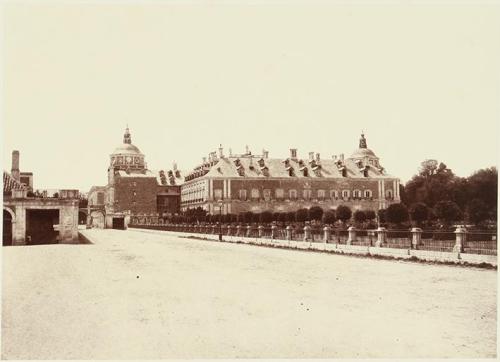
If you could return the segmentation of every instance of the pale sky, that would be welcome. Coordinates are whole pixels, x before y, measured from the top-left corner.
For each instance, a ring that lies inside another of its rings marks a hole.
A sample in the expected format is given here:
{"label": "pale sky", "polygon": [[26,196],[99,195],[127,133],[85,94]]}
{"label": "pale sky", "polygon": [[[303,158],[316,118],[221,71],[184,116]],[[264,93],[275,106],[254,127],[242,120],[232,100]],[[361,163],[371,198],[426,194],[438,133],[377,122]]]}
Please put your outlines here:
{"label": "pale sky", "polygon": [[478,169],[498,164],[498,125],[500,118],[500,3],[470,2],[413,3],[323,2],[300,1],[267,3],[261,2],[116,2],[101,3],[12,2],[3,4],[3,58],[2,137],[3,169],[10,171],[12,149],[20,150],[21,171],[33,171],[35,188],[76,188],[87,192],[92,185],[106,185],[109,155],[120,142],[127,122],[135,145],[143,151],[150,169],[170,169],[174,159],[182,170],[190,170],[221,143],[227,152],[243,153],[247,144],[255,154],[267,149],[272,157],[288,157],[290,148],[298,148],[299,156],[306,158],[309,151],[319,152],[324,159],[343,152],[347,157],[358,145],[359,133],[364,130],[369,146],[377,155],[388,172],[405,182],[415,174],[422,160],[432,157],[447,164],[457,175],[466,176]]}

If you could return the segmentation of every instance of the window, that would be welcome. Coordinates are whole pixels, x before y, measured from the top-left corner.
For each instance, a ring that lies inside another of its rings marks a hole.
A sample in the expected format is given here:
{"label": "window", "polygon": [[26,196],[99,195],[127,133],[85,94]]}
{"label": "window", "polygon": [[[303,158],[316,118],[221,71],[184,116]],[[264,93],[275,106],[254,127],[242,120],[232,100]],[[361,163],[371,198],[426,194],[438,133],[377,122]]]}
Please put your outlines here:
{"label": "window", "polygon": [[342,193],[342,197],[344,198],[348,198],[350,195],[350,191],[348,190],[343,190]]}
{"label": "window", "polygon": [[371,198],[372,196],[372,191],[370,190],[365,190],[364,193],[364,197],[367,198]]}
{"label": "window", "polygon": [[297,199],[297,191],[293,189],[291,190],[289,190],[289,197],[292,201],[293,200]]}
{"label": "window", "polygon": [[336,190],[330,190],[330,197],[333,201],[333,199],[337,199],[338,197],[338,191]]}
{"label": "window", "polygon": [[303,196],[304,200],[309,200],[311,199],[312,191],[308,189],[307,190],[303,190]]}
{"label": "window", "polygon": [[282,189],[276,189],[275,191],[276,199],[280,199],[280,200],[284,198],[284,190]]}
{"label": "window", "polygon": [[317,194],[318,199],[319,199],[323,200],[325,197],[325,190],[319,190],[318,189]]}
{"label": "window", "polygon": [[271,197],[271,190],[269,189],[264,189],[263,192],[263,197],[265,201],[270,201]]}
{"label": "window", "polygon": [[251,192],[251,198],[254,199],[259,199],[260,197],[260,193],[258,189],[252,189]]}
{"label": "window", "polygon": [[392,189],[388,189],[387,191],[386,189],[386,198],[388,199],[392,199],[393,197],[393,193]]}
{"label": "window", "polygon": [[214,189],[214,198],[215,200],[219,200],[222,199],[222,189]]}
{"label": "window", "polygon": [[353,197],[356,198],[361,198],[362,192],[359,190],[354,190],[353,193]]}
{"label": "window", "polygon": [[239,193],[239,198],[242,202],[243,201],[247,200],[247,190],[240,190]]}

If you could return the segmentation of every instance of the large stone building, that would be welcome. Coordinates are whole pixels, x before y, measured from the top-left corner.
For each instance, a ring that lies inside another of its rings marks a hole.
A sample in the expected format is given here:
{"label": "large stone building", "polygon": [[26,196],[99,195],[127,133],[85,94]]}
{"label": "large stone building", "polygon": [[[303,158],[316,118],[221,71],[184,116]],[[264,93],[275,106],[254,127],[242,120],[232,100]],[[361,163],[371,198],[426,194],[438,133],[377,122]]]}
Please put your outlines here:
{"label": "large stone building", "polygon": [[208,158],[185,177],[185,181],[181,187],[181,210],[185,211],[191,208],[202,207],[210,213],[236,214],[247,211],[260,212],[268,210],[275,212],[295,211],[300,208],[307,208],[318,205],[324,209],[334,209],[341,205],[348,205],[351,209],[376,210],[386,208],[389,204],[400,202],[399,187],[399,179],[387,174],[373,151],[369,149],[365,138],[362,133],[358,148],[346,159],[343,154],[327,159],[322,159],[318,153],[310,152],[307,159],[299,159],[296,149],[291,149],[289,157],[284,159],[270,158],[268,152],[264,150],[261,155],[254,155],[247,149],[245,154],[224,156],[222,146],[218,154],[211,152]]}
{"label": "large stone building", "polygon": [[116,228],[124,228],[128,225],[131,215],[171,214],[178,213],[180,209],[180,185],[182,178],[180,173],[175,164],[172,170],[155,172],[148,169],[145,160],[145,155],[132,143],[130,131],[127,126],[123,139],[123,143],[118,146],[110,156],[110,161],[108,169],[108,182],[106,186],[93,186],[88,194],[89,223],[95,227]]}
{"label": "large stone building", "polygon": [[[19,172],[19,151],[13,151],[11,173],[3,171],[3,230],[2,235],[3,245],[15,245],[55,243],[78,243],[78,190],[58,190],[56,197],[46,197],[44,193],[33,193],[33,174],[29,172]],[[23,175],[27,178],[22,179]]]}

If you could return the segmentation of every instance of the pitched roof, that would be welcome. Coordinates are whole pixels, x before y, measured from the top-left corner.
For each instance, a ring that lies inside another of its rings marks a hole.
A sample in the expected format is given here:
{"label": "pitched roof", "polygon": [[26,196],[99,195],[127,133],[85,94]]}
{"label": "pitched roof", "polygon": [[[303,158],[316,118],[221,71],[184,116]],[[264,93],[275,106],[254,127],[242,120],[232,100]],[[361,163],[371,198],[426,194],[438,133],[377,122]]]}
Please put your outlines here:
{"label": "pitched roof", "polygon": [[24,189],[24,186],[10,175],[7,171],[3,171],[3,191],[5,192],[9,192],[13,190],[19,190]]}
{"label": "pitched roof", "polygon": [[[238,167],[242,167],[244,172],[244,177],[250,177],[267,178],[271,177],[288,178],[345,178],[342,174],[342,167],[345,167],[346,173],[346,177],[357,178],[365,178],[364,172],[365,166],[369,178],[391,178],[383,170],[371,165],[358,164],[354,160],[346,159],[342,162],[331,159],[320,160],[319,162],[306,160],[294,159],[263,158],[259,157],[239,157],[231,156],[219,159],[211,166],[207,165],[208,171],[204,176],[209,177],[241,177],[238,171]],[[293,170],[293,176],[290,176],[286,161]],[[259,161],[264,164],[261,168]],[[303,171],[307,168],[307,174]]]}

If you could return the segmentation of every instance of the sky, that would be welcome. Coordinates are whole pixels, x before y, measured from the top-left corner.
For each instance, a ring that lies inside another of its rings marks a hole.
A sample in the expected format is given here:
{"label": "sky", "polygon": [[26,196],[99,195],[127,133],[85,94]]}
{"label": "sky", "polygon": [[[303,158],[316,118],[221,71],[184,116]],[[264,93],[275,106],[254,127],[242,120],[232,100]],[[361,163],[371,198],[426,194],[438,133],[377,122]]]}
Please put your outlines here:
{"label": "sky", "polygon": [[12,149],[20,150],[20,170],[34,172],[35,189],[76,188],[87,192],[92,185],[106,185],[109,156],[122,141],[124,130],[128,123],[134,144],[144,153],[150,170],[170,169],[174,160],[182,170],[190,170],[221,143],[226,152],[243,153],[246,145],[257,155],[265,148],[271,157],[288,158],[290,148],[297,148],[299,157],[306,158],[309,151],[319,152],[324,159],[343,152],[347,156],[357,148],[361,131],[389,174],[400,177],[403,184],[413,176],[424,159],[436,159],[448,165],[458,176],[467,176],[479,169],[497,165],[500,110],[500,5],[493,2],[348,2],[300,1],[280,2],[246,1],[80,2],[16,2],[2,3],[2,157],[4,170],[10,171]]}

